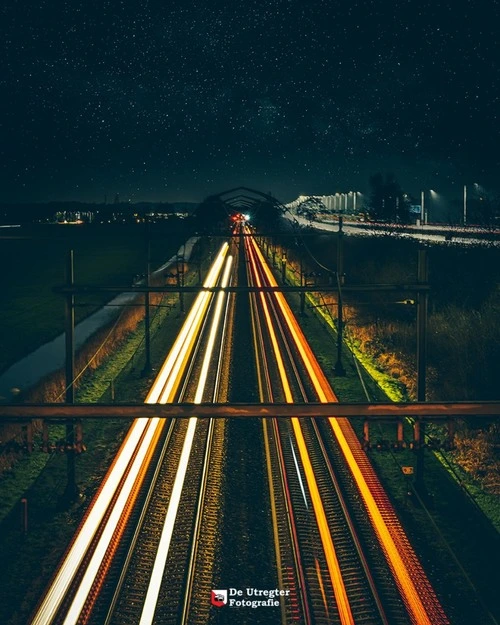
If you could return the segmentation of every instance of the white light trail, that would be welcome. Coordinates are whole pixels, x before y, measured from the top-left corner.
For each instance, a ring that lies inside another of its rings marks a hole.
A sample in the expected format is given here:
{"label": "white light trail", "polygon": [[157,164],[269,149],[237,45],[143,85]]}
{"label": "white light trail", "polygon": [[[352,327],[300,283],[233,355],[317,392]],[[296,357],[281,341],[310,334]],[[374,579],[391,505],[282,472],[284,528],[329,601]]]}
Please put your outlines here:
{"label": "white light trail", "polygon": [[290,444],[294,461],[295,466],[299,481],[301,490],[307,510],[309,508],[307,502],[306,495],[302,479],[300,473],[299,467],[296,455],[291,437],[290,438]]}
{"label": "white light trail", "polygon": [[[157,427],[160,427],[160,419],[136,419],[131,426],[126,438],[104,480],[102,488],[96,497],[88,515],[73,542],[38,609],[30,625],[50,625],[55,617],[85,556],[131,460],[140,442],[144,432],[149,428],[138,454],[144,458]],[[179,334],[144,403],[156,403],[164,387],[170,380],[172,376],[180,376],[180,367],[176,363],[185,361],[186,351],[192,343],[192,335],[196,333],[205,310],[206,301],[212,294],[208,292],[200,292],[183,325]],[[69,613],[63,625],[76,624],[93,581],[90,573],[84,575]],[[202,286],[211,287],[216,285],[228,248],[227,241],[222,246]],[[99,541],[97,549],[99,556],[94,554],[91,560],[94,577],[103,558],[103,543]],[[119,515],[111,514],[115,521],[114,528],[108,523],[105,530],[108,541],[117,525]],[[127,490],[123,489],[117,501],[123,502],[129,496],[131,488],[129,480],[126,480]]]}
{"label": "white light trail", "polygon": [[[169,503],[155,560],[145,601],[139,625],[152,625],[170,546],[188,465],[195,433],[198,419],[192,416],[189,422],[171,497]],[[221,292],[218,297],[216,309],[212,321],[209,338],[202,365],[202,373],[199,378],[195,397],[195,403],[201,403],[206,383],[207,375],[215,343],[215,339],[220,322],[225,293]],[[221,285],[227,286],[233,257],[228,257]]]}
{"label": "white light trail", "polygon": [[136,420],[133,425],[118,455],[114,464],[105,479],[104,485],[97,498],[88,516],[75,539],[68,553],[60,567],[32,622],[32,625],[47,625],[52,622],[73,579],[85,555],[123,475],[137,446],[144,431],[148,424],[146,420]]}
{"label": "white light trail", "polygon": [[[172,375],[172,370],[182,348],[188,338],[196,319],[200,319],[200,311],[210,298],[212,293],[202,291],[198,295],[183,325],[179,334],[152,387],[146,399],[146,403],[156,403],[160,397],[161,394],[165,395],[164,390],[168,380]],[[214,287],[218,276],[228,248],[228,244],[224,243],[210,270],[203,285],[205,287]]]}
{"label": "white light trail", "polygon": [[70,625],[76,622],[84,606],[97,574],[105,556],[111,540],[120,520],[122,514],[139,473],[160,420],[159,418],[153,418],[148,425],[148,430],[142,442],[128,474],[101,536],[83,577],[79,587],[62,625]]}
{"label": "white light trail", "polygon": [[[218,293],[215,313],[213,317],[206,350],[199,378],[199,381],[195,397],[194,403],[201,403],[208,373],[210,364],[210,355],[212,354],[221,316],[223,306],[226,295],[223,291]],[[230,272],[232,265],[232,258],[230,255],[227,260],[221,284],[224,287],[228,285]]]}

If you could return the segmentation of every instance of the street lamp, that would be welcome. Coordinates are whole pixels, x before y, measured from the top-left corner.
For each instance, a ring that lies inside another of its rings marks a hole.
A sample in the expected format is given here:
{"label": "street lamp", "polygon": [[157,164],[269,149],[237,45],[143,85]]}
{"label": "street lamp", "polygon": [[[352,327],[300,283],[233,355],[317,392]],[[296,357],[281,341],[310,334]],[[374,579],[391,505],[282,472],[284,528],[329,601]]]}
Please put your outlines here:
{"label": "street lamp", "polygon": [[467,222],[467,185],[464,185],[463,190],[463,225],[465,226]]}
{"label": "street lamp", "polygon": [[[463,225],[466,226],[467,224],[467,185],[464,185],[463,190]],[[480,187],[478,183],[473,183],[473,185],[476,190]]]}
{"label": "street lamp", "polygon": [[[436,200],[438,196],[437,192],[432,189],[431,188],[429,192],[430,194],[430,198],[433,198],[431,199]],[[428,222],[428,217],[429,211],[427,210],[426,221],[426,225]],[[430,201],[429,204],[430,206]]]}
{"label": "street lamp", "polygon": [[[423,189],[421,192],[421,204],[420,223],[423,224],[428,224],[428,209],[425,208],[425,192]],[[435,199],[437,196],[437,192],[432,189],[429,190],[430,196],[431,198]]]}

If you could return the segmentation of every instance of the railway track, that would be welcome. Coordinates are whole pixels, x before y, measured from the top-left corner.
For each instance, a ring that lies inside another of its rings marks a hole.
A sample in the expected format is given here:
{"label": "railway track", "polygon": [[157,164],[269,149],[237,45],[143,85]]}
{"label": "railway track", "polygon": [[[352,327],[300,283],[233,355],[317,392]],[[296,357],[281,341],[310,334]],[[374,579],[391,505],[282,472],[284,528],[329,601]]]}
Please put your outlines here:
{"label": "railway track", "polygon": [[[173,419],[169,424],[159,419],[135,420],[46,593],[36,609],[31,621],[34,625],[73,624],[151,623],[159,619],[163,623],[191,623],[206,622],[208,605],[201,606],[199,598],[211,591],[215,557],[206,557],[217,548],[221,510],[212,494],[220,486],[224,472],[225,424],[193,418],[187,421]],[[225,386],[221,383],[222,363],[227,346],[225,329],[230,307],[230,297],[223,293],[216,295],[202,290],[196,300],[146,400],[150,403],[174,401],[224,401]],[[205,281],[205,286],[228,285],[232,274],[232,260],[226,243],[221,248]]]}
{"label": "railway track", "polygon": [[[304,623],[448,623],[447,619],[378,479],[347,420],[307,420],[291,419],[288,423],[282,420],[273,424],[273,436],[266,425],[269,474],[280,473],[280,479],[271,483],[273,499],[282,484],[280,510],[289,516],[288,528],[276,522],[275,543],[279,561],[282,553],[292,554],[295,565],[291,586],[302,590],[296,599],[295,618]],[[260,321],[256,321],[258,312],[253,313],[256,343],[264,353],[267,332],[268,351],[272,350],[278,362],[277,372],[267,365],[269,358],[260,357],[261,397],[269,401],[276,395],[288,402],[319,401],[336,401],[334,394],[304,338],[298,324],[281,293],[254,296],[253,308],[261,307]],[[276,282],[253,238],[248,238],[246,245],[254,285],[276,286]],[[303,577],[303,584],[296,584]]]}
{"label": "railway track", "polygon": [[[314,422],[283,421],[273,420],[272,443],[265,446],[268,451],[269,475],[279,475],[281,479],[274,481],[272,499],[281,503],[275,515],[275,542],[284,584],[290,584],[293,601],[284,620],[290,618],[307,623],[342,623],[349,619],[353,622],[388,623],[343,497],[330,465]],[[300,371],[296,351],[288,336],[272,296],[261,301],[260,321],[258,313],[258,295],[254,295],[252,304],[254,328],[261,357],[257,368],[261,371],[261,400],[270,401],[277,393],[295,401],[308,401],[308,382]],[[310,464],[331,538],[335,548],[336,566],[345,573],[342,578],[349,605],[343,616],[331,600],[335,593],[335,581],[329,573],[327,554],[318,524],[303,468],[304,454]],[[264,343],[266,330],[274,351],[280,350],[282,354],[282,384],[290,389],[272,390],[277,386],[269,367]],[[257,263],[253,263],[255,273],[251,279],[252,285],[268,284]],[[299,449],[296,436],[299,430],[304,439],[307,451]],[[273,323],[274,333],[270,325],[265,328],[266,320]],[[271,434],[265,424],[265,434],[269,439]],[[276,495],[281,484],[280,498]],[[283,524],[283,518],[289,519],[287,524]],[[296,392],[290,397],[292,387]]]}
{"label": "railway track", "polygon": [[[49,587],[32,617],[32,625],[149,625],[153,623],[191,625],[205,625],[215,618],[208,599],[218,577],[221,520],[224,514],[219,495],[225,484],[226,421],[193,419],[164,421],[159,419],[135,420]],[[261,421],[273,531],[276,571],[281,623],[328,624],[442,624],[449,623],[375,474],[347,419],[294,419]],[[197,297],[174,344],[147,397],[147,403],[227,401],[228,367],[234,323],[234,298],[228,294],[203,291]],[[260,400],[285,402],[334,401],[335,397],[282,293],[249,293],[252,335]],[[239,253],[252,286],[276,286],[276,282],[253,237],[239,237]],[[228,285],[236,274],[227,242],[222,246],[203,285]],[[234,614],[238,622],[249,622],[243,612]]]}
{"label": "railway track", "polygon": [[[224,454],[224,422],[191,420],[179,423],[178,443],[168,450],[168,463],[162,465],[163,474],[158,481],[160,487],[154,489],[153,496],[128,559],[128,565],[112,605],[113,609],[105,622],[110,625],[123,625],[148,622],[197,624],[207,622],[209,607],[208,598],[213,584],[213,571],[216,547],[221,510],[214,495],[222,482]],[[222,356],[225,350],[224,322],[221,331],[216,333],[222,319],[227,319],[227,298],[221,295],[211,303],[215,309],[210,328],[208,316],[203,324],[202,332],[208,338],[197,342],[178,400],[193,401],[221,401],[221,384]],[[170,508],[170,503],[178,491],[179,509],[169,544],[168,554],[159,561]],[[189,459],[182,484],[179,480],[179,467],[185,465],[189,454]],[[209,380],[209,393],[205,385],[203,392],[199,391],[199,378]],[[161,584],[154,585],[155,570],[162,575]],[[155,598],[147,612],[144,606],[149,604],[148,596]],[[185,442],[191,438],[192,442],[187,453]],[[196,358],[199,352],[201,361]]]}

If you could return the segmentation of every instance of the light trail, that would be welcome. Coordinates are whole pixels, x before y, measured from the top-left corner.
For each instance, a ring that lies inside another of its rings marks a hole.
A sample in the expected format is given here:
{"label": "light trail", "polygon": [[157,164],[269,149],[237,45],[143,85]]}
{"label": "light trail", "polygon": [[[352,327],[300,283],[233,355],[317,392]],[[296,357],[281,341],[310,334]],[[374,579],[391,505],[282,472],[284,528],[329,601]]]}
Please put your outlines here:
{"label": "light trail", "polygon": [[294,462],[299,482],[306,508],[309,509],[308,503],[307,502],[306,495],[302,479],[300,472],[298,463],[295,451],[291,437],[290,438],[290,444]]}
{"label": "light trail", "polygon": [[[222,310],[226,297],[225,292],[220,292],[217,297],[216,308],[212,322],[207,345],[201,371],[199,377],[199,381],[194,401],[195,405],[201,403],[203,398],[203,394],[210,365],[210,356],[213,352],[215,341],[219,328]],[[229,256],[226,263],[224,272],[221,283],[221,287],[229,286],[229,279],[233,258]]]}
{"label": "light trail", "polygon": [[[283,588],[291,582],[296,595],[291,601],[291,609],[293,622],[299,620],[300,607],[299,602],[302,607],[304,615],[304,625],[309,625],[311,620],[304,570],[298,544],[298,536],[292,509],[291,497],[288,480],[284,467],[283,450],[280,442],[277,419],[273,419],[271,426],[266,418],[262,422],[270,500],[274,543],[275,548],[278,582],[278,587]],[[273,394],[272,385],[261,322],[257,304],[257,297],[255,293],[249,294],[252,334],[259,393],[260,402],[273,401]],[[283,522],[290,533],[291,547],[291,555],[294,567],[287,566],[288,556],[286,547],[282,545],[280,537],[283,530]],[[281,600],[281,625],[287,625],[287,613],[285,601]],[[276,473],[271,455],[271,441],[272,436],[276,437],[274,442],[277,456]],[[279,511],[279,492],[283,492],[285,510]],[[253,275],[248,271],[248,280],[250,285],[254,286]],[[290,581],[290,571],[295,569],[296,573]],[[302,485],[300,470],[296,468],[299,479]],[[289,436],[290,444],[293,451],[292,436]],[[302,493],[307,507],[306,493]],[[277,476],[279,483],[274,483]]]}
{"label": "light trail", "polygon": [[146,434],[134,459],[125,481],[104,529],[81,582],[63,623],[65,625],[76,623],[84,606],[97,574],[102,563],[126,505],[143,466],[144,460],[149,450],[151,442],[155,435],[160,418],[154,418],[148,425]]}
{"label": "light trail", "polygon": [[[299,419],[292,416],[291,421],[308,486],[329,573],[342,625],[355,625],[337,557],[323,504],[306,444],[303,435]],[[293,403],[293,397],[284,365],[283,360],[269,311],[265,294],[261,292],[260,294],[264,313],[284,392],[286,403]],[[266,264],[252,236],[247,244],[249,251],[249,257],[257,286],[262,286],[258,272],[254,253],[252,253],[249,246],[251,245],[259,258],[259,265],[266,270]],[[277,286],[276,282],[271,285]],[[271,274],[270,278],[274,280]]]}
{"label": "light trail", "polygon": [[131,458],[140,441],[142,435],[148,424],[148,420],[143,420],[142,427],[138,419],[131,428],[113,464],[105,478],[104,484],[90,511],[51,584],[32,621],[32,625],[47,625],[51,623],[57,612],[108,508],[111,500],[129,464]]}
{"label": "light trail", "polygon": [[[406,604],[412,618],[419,625],[433,625],[412,578],[412,574],[401,556],[400,551],[404,552],[409,548],[393,537],[378,505],[356,460],[342,428],[340,420],[330,418],[329,422],[343,452],[370,515],[375,530],[379,538],[401,590]],[[308,372],[320,402],[325,403],[338,401],[328,382],[283,294],[276,291],[274,294]],[[256,243],[252,237],[252,243],[261,265],[271,286],[278,286],[276,281]],[[394,522],[399,523],[394,512]]]}
{"label": "light trail", "polygon": [[[30,624],[34,625],[51,625],[85,557],[136,451],[144,461],[150,443],[158,429],[163,427],[164,421],[158,418],[134,420],[125,439],[104,479],[103,484],[92,504],[88,514],[74,539],[47,592],[40,604]],[[198,296],[176,339],[172,348],[146,398],[145,403],[156,403],[166,385],[177,388],[179,382],[170,384],[171,376],[180,377],[182,372],[181,366],[186,360],[186,354],[192,345],[193,340],[212,294],[202,291]],[[91,561],[93,576],[84,574],[63,625],[72,625],[76,624],[95,579],[95,575],[105,554],[104,543],[100,539],[97,550],[99,555],[93,554]],[[229,245],[224,242],[202,286],[211,287],[216,285]],[[126,478],[127,490],[122,490],[118,498],[122,510],[122,502],[130,496],[131,482]],[[105,531],[109,543],[113,530],[108,519]],[[112,512],[109,518],[113,517],[115,530],[120,515]],[[134,461],[130,471],[137,475],[137,465]]]}
{"label": "light trail", "polygon": [[[188,427],[175,479],[172,493],[169,503],[155,560],[140,620],[139,625],[152,625],[170,546],[175,522],[177,517],[180,501],[190,457],[198,419],[192,416],[189,421]],[[226,294],[220,291],[217,299],[216,308],[212,321],[207,348],[205,352],[201,372],[196,391],[194,403],[198,404],[202,402],[209,367],[213,352],[216,337],[220,324],[223,304]],[[229,278],[232,263],[231,255],[227,260],[221,286],[228,286]]]}
{"label": "light trail", "polygon": [[[207,304],[210,301],[211,293],[202,291],[198,294],[193,305],[190,310],[178,336],[153,385],[146,398],[145,403],[156,403],[160,398],[160,403],[167,403],[161,401],[160,395],[165,395],[169,393],[172,387],[168,382],[172,374],[176,362],[185,343],[193,333],[193,325],[200,321],[202,316],[200,312]],[[216,285],[217,278],[220,272],[226,254],[228,249],[228,244],[224,243],[210,270],[203,285],[205,287],[212,287]]]}

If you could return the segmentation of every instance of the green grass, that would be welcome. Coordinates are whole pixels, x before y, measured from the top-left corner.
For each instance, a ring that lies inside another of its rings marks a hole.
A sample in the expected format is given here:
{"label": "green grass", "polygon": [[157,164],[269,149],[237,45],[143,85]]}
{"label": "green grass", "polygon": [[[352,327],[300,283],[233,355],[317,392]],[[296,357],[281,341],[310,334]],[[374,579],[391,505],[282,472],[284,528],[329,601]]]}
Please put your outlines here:
{"label": "green grass", "polygon": [[[0,265],[10,269],[2,275],[3,306],[0,310],[0,372],[38,346],[54,338],[64,330],[64,299],[52,289],[65,283],[65,270],[68,251],[74,249],[75,282],[81,284],[103,285],[108,284],[131,286],[134,275],[146,272],[146,250],[144,233],[140,227],[111,226],[107,227],[45,225],[20,229],[18,233],[26,238],[3,239],[0,248]],[[179,246],[189,235],[185,226],[184,230],[174,229],[170,232],[153,232],[151,254],[153,267],[158,266],[178,250]],[[89,294],[76,297],[75,317],[77,322],[90,314],[113,296],[108,294]]]}
{"label": "green grass", "polygon": [[[77,459],[78,481],[85,497],[72,507],[61,510],[59,496],[65,485],[65,457],[61,455],[47,456],[37,453],[25,457],[14,470],[8,491],[14,503],[0,526],[3,538],[0,544],[0,561],[10,563],[0,574],[0,623],[18,625],[27,622],[27,616],[56,566],[82,515],[85,505],[98,486],[128,426],[121,421],[103,420],[85,423],[84,436],[89,451]],[[409,483],[401,471],[401,464],[413,465],[415,457],[409,450],[396,454],[371,452],[370,456],[391,496],[423,562],[433,580],[441,588],[462,589],[463,598],[454,605],[455,596],[444,600],[453,623],[483,622],[474,618],[475,600],[449,555],[440,535],[430,526],[426,511],[408,497]],[[494,571],[477,556],[488,551],[477,549],[477,540],[488,536],[472,536],[470,530],[478,520],[464,505],[463,495],[432,454],[426,453],[427,485],[431,495],[429,501],[433,520],[461,559],[483,594],[491,600],[493,593],[491,583]],[[144,361],[142,345],[143,327],[139,326],[117,353],[89,376],[80,387],[79,401],[93,401],[100,397],[110,401],[110,380],[114,379],[117,396],[127,401],[142,401],[152,378],[140,376]],[[332,373],[336,358],[335,336],[327,319],[307,309],[307,317],[301,319],[301,325],[341,401],[362,401],[366,398],[351,355],[346,347],[342,358],[348,374],[345,378],[335,377]],[[184,318],[175,309],[161,309],[162,323],[158,323],[153,346],[153,365],[158,366],[177,333]],[[28,496],[31,530],[25,537],[20,530],[20,510],[16,502],[23,495]],[[387,397],[379,386],[381,379],[367,374],[367,366],[364,370],[365,383],[373,400],[382,400]],[[395,438],[395,427],[382,425],[380,430],[373,429],[372,437]],[[299,296],[293,293],[290,299],[293,310],[299,310]],[[362,426],[359,420],[354,425],[359,430]],[[412,436],[407,425],[406,437]],[[38,467],[38,461],[47,463]]]}
{"label": "green grass", "polygon": [[[416,457],[413,451],[406,449],[398,451],[368,452],[377,473],[395,507],[416,551],[452,622],[464,625],[490,622],[478,600],[480,595],[491,611],[498,612],[497,589],[495,585],[498,547],[498,520],[500,509],[498,498],[486,493],[461,471],[458,479],[445,462],[443,454],[425,450],[425,499],[420,502],[414,489],[413,478],[403,474],[402,466],[416,467]],[[318,301],[308,294],[308,302],[313,308],[306,306],[306,316],[301,318],[301,326],[339,400],[347,402],[368,401],[353,360],[357,358],[370,401],[407,401],[408,397],[402,384],[385,373],[372,358],[360,352],[350,343],[344,346],[342,357],[347,377],[336,377],[333,372],[336,359],[336,336],[334,322],[322,307],[317,308]],[[376,423],[369,428],[372,444],[379,439],[392,443],[396,441],[396,425]],[[299,294],[285,294],[294,311],[298,312],[300,307]],[[404,437],[407,442],[413,439],[411,423],[404,422]],[[361,439],[363,419],[353,419],[352,424]],[[479,506],[474,505],[462,490],[465,484]],[[290,270],[287,274],[288,283],[297,283],[296,274]],[[471,588],[466,576],[472,580],[476,590]]]}
{"label": "green grass", "polygon": [[[82,495],[79,501],[69,507],[60,500],[66,484],[66,458],[64,454],[49,455],[36,452],[21,458],[9,476],[2,480],[3,505],[0,509],[0,560],[10,565],[0,570],[0,624],[23,625],[54,571],[80,521],[88,503],[98,488],[129,426],[129,422],[119,419],[85,420],[83,427],[84,441],[88,450],[76,458],[77,480]],[[172,301],[172,307],[159,308],[152,321],[152,375],[145,377],[141,374],[144,364],[144,323],[140,324],[115,353],[84,379],[77,394],[77,402],[110,401],[110,380],[114,379],[116,396],[121,401],[142,403],[154,377],[176,336],[185,317],[179,310],[178,301]],[[27,497],[29,510],[29,530],[25,536],[21,529],[20,497]],[[50,426],[50,440],[64,436],[64,426]],[[187,283],[196,283],[196,276],[192,273],[186,277]],[[186,299],[186,311],[195,295],[191,293]],[[177,300],[177,295],[170,295],[170,299]]]}
{"label": "green grass", "polygon": [[[347,334],[342,353],[342,360],[347,372],[347,377],[338,377],[331,375],[336,359],[336,326],[333,318],[321,304],[320,299],[311,293],[306,293],[306,316],[301,322],[309,341],[340,400],[348,402],[365,401],[386,401],[403,402],[411,400],[403,383],[390,376],[377,362],[375,358],[359,350],[355,342]],[[485,491],[471,476],[464,472],[454,460],[452,455],[443,451],[437,453],[430,450],[426,453],[439,462],[444,470],[468,496],[475,502],[497,530],[500,530],[500,505],[497,497]],[[378,426],[378,438],[395,440],[394,428],[387,426]],[[288,282],[297,285],[299,281],[297,272],[288,267],[286,277]],[[287,294],[288,298],[295,310],[299,309],[299,294]],[[443,439],[446,434],[444,426],[432,425],[439,438]],[[355,358],[358,363],[360,374],[368,391],[368,398],[365,393],[359,377],[357,368],[353,365]],[[407,440],[412,440],[412,433],[408,431]],[[330,350],[324,351],[327,344],[331,346]],[[404,429],[409,430],[410,426],[407,424]],[[363,434],[358,427],[358,435]]]}

